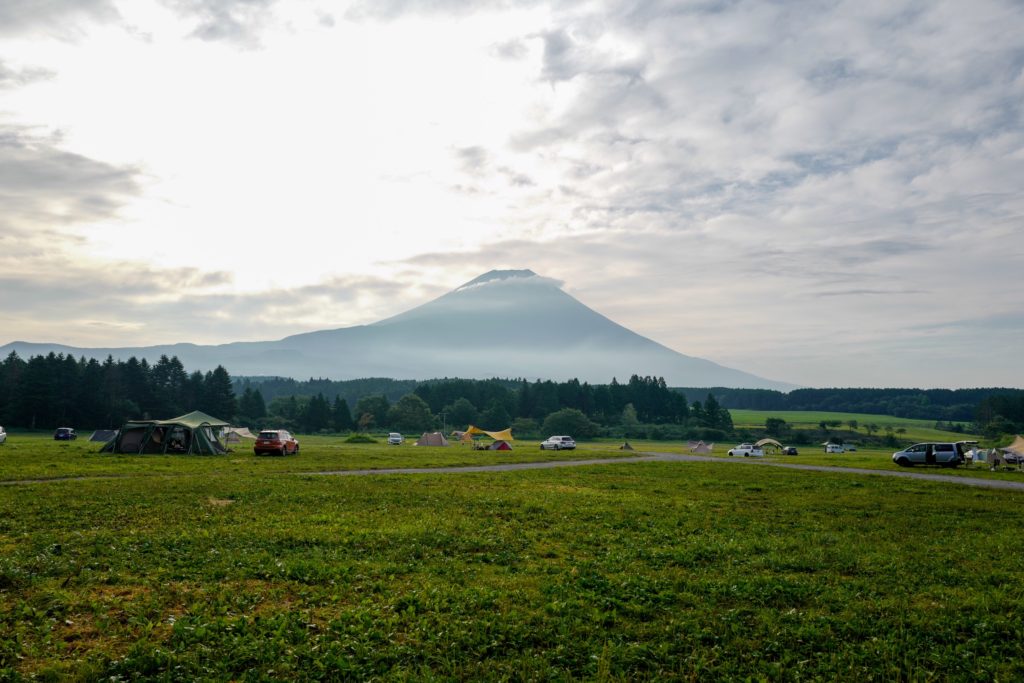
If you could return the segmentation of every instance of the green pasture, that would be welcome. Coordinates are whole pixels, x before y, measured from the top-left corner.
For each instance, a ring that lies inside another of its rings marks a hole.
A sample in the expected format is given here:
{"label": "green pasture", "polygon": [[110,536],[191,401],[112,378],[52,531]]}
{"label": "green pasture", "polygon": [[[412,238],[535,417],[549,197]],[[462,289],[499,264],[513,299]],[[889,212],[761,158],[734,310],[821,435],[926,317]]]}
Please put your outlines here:
{"label": "green pasture", "polygon": [[[896,436],[902,441],[955,441],[976,438],[969,435],[934,429],[935,420],[921,420],[881,415],[815,411],[768,411],[729,409],[735,427],[742,429],[763,429],[767,418],[774,417],[784,419],[790,428],[819,430],[819,422],[839,420],[843,423],[835,430],[850,431],[867,436],[865,425],[870,424],[878,425],[881,430],[874,435],[884,435],[886,427],[892,427],[894,431],[901,428],[907,431]],[[850,430],[847,423],[855,419],[858,423],[858,430]]]}
{"label": "green pasture", "polygon": [[100,453],[101,444],[87,441],[83,436],[74,441],[54,441],[51,434],[14,434],[0,448],[0,481],[15,479],[45,479],[87,476],[219,474],[257,475],[284,472],[311,472],[360,469],[443,467],[615,457],[624,454],[611,444],[597,444],[574,451],[541,451],[538,441],[514,441],[512,451],[479,451],[466,444],[453,444],[448,447],[416,447],[409,441],[399,446],[380,444],[347,444],[342,436],[317,436],[299,435],[300,453],[294,456],[255,456],[250,441],[230,445],[231,452],[222,456],[183,455],[132,455]]}
{"label": "green pasture", "polygon": [[255,458],[240,451],[223,457],[100,456],[81,447],[16,437],[0,451],[4,479],[30,479],[20,469],[66,461],[61,476],[94,475],[96,463],[117,463],[122,477],[0,485],[0,680],[562,680],[679,680],[1010,681],[1024,678],[1019,640],[1024,609],[1024,536],[1006,516],[1024,501],[1021,493],[898,479],[712,463],[633,463],[517,472],[323,477],[289,471],[449,462],[445,458],[588,457],[603,450],[550,454],[521,447],[509,454],[348,445],[303,436],[303,452],[295,458]]}

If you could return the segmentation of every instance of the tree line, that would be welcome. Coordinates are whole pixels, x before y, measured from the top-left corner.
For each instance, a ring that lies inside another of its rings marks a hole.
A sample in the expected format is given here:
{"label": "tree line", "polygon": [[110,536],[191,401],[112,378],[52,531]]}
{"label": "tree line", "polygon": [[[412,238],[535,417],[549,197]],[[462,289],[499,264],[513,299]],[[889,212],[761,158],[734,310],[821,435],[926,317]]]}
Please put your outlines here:
{"label": "tree line", "polygon": [[763,389],[716,388],[682,388],[677,390],[692,399],[712,392],[724,406],[733,409],[863,413],[915,419],[940,420],[946,422],[970,422],[977,420],[980,404],[987,398],[997,395],[1024,396],[1024,390],[1000,388],[940,389],[859,388],[796,389],[787,393]]}
{"label": "tree line", "polygon": [[115,360],[110,356],[104,361],[51,353],[22,359],[12,351],[0,364],[0,425],[31,429],[52,429],[59,426],[93,429],[118,427],[129,419],[167,418],[198,410],[217,416],[235,416],[238,410],[230,376],[222,366],[207,372],[187,372],[177,357],[161,356],[157,363],[151,365],[144,359]]}

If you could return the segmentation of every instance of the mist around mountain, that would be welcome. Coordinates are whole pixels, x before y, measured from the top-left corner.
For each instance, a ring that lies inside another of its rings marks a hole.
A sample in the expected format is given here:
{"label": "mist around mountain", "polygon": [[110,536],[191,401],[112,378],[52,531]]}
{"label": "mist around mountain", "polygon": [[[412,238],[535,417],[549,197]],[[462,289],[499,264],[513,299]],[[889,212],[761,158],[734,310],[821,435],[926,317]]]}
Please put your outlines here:
{"label": "mist around mountain", "polygon": [[675,351],[615,323],[564,292],[558,282],[526,270],[495,270],[484,274],[433,301],[372,324],[298,334],[276,341],[231,343],[220,345],[179,344],[123,348],[79,348],[61,345],[14,342],[0,348],[4,356],[15,350],[22,358],[52,352],[88,357],[126,359],[131,356],[154,363],[162,355],[177,356],[188,369],[210,370],[221,364],[236,376],[324,377],[337,380],[370,377],[403,379],[516,377],[562,381],[574,378],[593,383],[608,383],[612,377],[627,378],[632,374],[660,376],[671,386],[709,386],[790,390],[796,385],[767,379]]}

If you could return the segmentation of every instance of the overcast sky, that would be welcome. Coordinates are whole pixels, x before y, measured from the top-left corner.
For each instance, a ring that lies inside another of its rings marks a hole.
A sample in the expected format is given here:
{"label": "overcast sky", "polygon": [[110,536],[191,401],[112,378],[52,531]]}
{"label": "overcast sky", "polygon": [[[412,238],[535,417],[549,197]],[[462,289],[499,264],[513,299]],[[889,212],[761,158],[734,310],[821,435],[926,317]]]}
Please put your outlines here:
{"label": "overcast sky", "polygon": [[1024,386],[1024,6],[1012,0],[955,0],[546,2],[416,0],[0,0],[0,343],[19,339],[85,346],[276,339],[291,333],[372,322],[429,300],[492,268],[527,268],[564,282],[566,291],[606,316],[679,351],[775,379],[811,386]]}

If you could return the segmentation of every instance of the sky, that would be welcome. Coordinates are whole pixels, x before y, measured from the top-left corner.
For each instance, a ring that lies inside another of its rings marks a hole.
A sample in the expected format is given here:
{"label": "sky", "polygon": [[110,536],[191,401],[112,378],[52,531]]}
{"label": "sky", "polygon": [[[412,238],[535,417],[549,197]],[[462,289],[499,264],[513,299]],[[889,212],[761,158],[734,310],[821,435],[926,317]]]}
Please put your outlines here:
{"label": "sky", "polygon": [[1024,387],[1024,6],[1013,0],[959,0],[544,2],[425,0],[0,0],[0,341],[38,341],[89,347],[277,339],[298,332],[370,323],[426,302],[491,269],[526,268],[563,282],[565,291],[613,320],[681,352],[778,380],[809,386]]}

